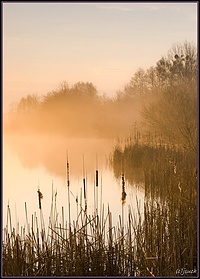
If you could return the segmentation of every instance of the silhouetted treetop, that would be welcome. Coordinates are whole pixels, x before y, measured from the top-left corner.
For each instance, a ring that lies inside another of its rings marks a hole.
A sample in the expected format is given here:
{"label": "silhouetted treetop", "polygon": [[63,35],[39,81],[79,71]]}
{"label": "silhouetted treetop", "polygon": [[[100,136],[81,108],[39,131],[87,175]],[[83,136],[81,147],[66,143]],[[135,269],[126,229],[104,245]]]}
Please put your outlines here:
{"label": "silhouetted treetop", "polygon": [[27,95],[27,97],[22,97],[19,102],[17,108],[17,112],[21,113],[25,113],[36,112],[39,106],[39,99],[36,95],[32,94],[34,95]]}
{"label": "silhouetted treetop", "polygon": [[166,57],[162,57],[157,62],[155,66],[153,66],[146,70],[139,68],[131,78],[129,83],[126,85],[122,91],[118,92],[117,99],[127,99],[134,98],[148,94],[152,92],[157,92],[169,86],[176,85],[180,83],[186,82],[187,83],[192,81],[196,82],[197,78],[197,52],[196,48],[193,44],[186,41],[184,44],[176,44],[172,46],[168,53]]}
{"label": "silhouetted treetop", "polygon": [[87,82],[78,82],[73,85],[70,87],[68,83],[64,80],[59,86],[57,90],[53,90],[43,97],[42,105],[45,106],[55,106],[60,105],[62,106],[72,102],[79,103],[83,103],[97,99],[98,96],[96,87],[91,83]]}

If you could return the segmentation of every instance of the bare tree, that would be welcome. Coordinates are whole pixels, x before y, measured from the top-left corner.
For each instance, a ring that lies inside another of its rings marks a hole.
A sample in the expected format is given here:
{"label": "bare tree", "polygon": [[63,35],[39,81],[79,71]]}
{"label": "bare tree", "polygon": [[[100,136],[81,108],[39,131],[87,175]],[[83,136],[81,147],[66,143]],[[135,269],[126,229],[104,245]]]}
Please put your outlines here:
{"label": "bare tree", "polygon": [[155,131],[163,135],[167,140],[170,136],[174,143],[178,145],[193,151],[197,153],[197,88],[194,82],[191,82],[187,84],[185,83],[174,86],[169,87],[163,91],[162,95],[160,95],[158,100],[147,107],[143,108],[142,115],[144,120],[151,131]]}

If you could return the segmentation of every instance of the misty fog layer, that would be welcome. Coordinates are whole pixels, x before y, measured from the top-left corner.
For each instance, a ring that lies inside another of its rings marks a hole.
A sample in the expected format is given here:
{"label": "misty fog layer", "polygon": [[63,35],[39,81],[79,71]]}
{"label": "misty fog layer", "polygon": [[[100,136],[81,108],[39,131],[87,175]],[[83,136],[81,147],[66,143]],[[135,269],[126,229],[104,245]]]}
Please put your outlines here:
{"label": "misty fog layer", "polygon": [[[134,75],[122,91],[116,92],[116,96],[112,98],[99,95],[97,88],[90,82],[78,82],[71,86],[66,82],[61,83],[57,90],[52,91],[39,98],[35,95],[28,95],[20,100],[4,117],[4,139],[20,157],[23,164],[29,167],[34,167],[42,163],[49,171],[63,176],[65,172],[66,150],[73,154],[74,162],[82,160],[83,154],[88,162],[88,170],[95,162],[94,156],[98,155],[100,163],[111,151],[114,145],[113,141],[128,138],[138,131],[143,135],[153,135],[155,141],[162,138],[162,144],[172,144],[196,153],[197,147],[197,59],[196,48],[186,41],[183,45],[175,45],[170,49],[167,57],[162,57],[155,66],[145,70],[140,68]],[[80,171],[82,166],[76,162],[77,167]]]}
{"label": "misty fog layer", "polygon": [[27,134],[52,135],[76,138],[110,138],[128,135],[132,124],[137,120],[139,113],[140,101],[137,97],[131,104],[128,100],[120,100],[120,98],[115,100],[98,96],[96,89],[92,84],[86,83],[79,83],[70,88],[69,88],[67,84],[62,84],[58,90],[49,93],[40,100],[34,96],[27,96],[27,98],[22,98],[19,103],[16,110],[8,115],[6,118],[5,130],[21,134]]}

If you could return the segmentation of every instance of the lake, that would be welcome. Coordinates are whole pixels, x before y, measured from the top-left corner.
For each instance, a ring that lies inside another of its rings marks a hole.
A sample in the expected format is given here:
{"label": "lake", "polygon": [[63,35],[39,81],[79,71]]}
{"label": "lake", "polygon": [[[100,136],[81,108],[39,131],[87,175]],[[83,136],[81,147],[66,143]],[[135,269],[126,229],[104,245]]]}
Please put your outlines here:
{"label": "lake", "polygon": [[[6,225],[7,206],[9,205],[12,215],[12,226],[17,227],[18,222],[20,227],[25,225],[26,221],[25,210],[25,201],[27,206],[28,220],[31,220],[32,213],[39,216],[38,195],[38,187],[43,194],[42,207],[45,223],[48,224],[48,219],[50,215],[52,196],[56,197],[57,205],[58,218],[61,218],[61,210],[63,206],[65,213],[67,219],[68,206],[66,165],[68,156],[69,168],[70,192],[70,202],[72,219],[76,220],[81,204],[83,207],[83,178],[86,178],[86,189],[88,212],[92,214],[95,210],[95,199],[99,210],[103,203],[106,212],[108,208],[112,212],[113,224],[117,224],[122,211],[122,205],[121,201],[122,191],[122,179],[115,177],[113,169],[109,162],[117,141],[108,139],[97,139],[85,138],[79,139],[69,138],[67,139],[54,136],[40,136],[32,135],[4,135],[3,146],[3,225]],[[129,208],[137,217],[137,199],[140,212],[143,213],[144,193],[143,183],[138,181],[137,172],[136,174],[137,180],[133,183],[126,182],[126,173],[125,178],[126,203],[123,207],[125,219],[126,220]],[[98,171],[98,188],[95,179],[97,169]]]}

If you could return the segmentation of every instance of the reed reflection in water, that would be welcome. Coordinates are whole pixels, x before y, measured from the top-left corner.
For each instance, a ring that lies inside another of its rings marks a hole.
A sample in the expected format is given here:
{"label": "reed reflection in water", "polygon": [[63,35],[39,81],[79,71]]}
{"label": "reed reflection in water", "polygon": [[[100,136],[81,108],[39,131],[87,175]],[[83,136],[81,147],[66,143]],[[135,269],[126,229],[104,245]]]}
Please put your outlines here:
{"label": "reed reflection in water", "polygon": [[[118,222],[118,217],[121,213],[121,198],[122,190],[121,179],[116,179],[112,170],[109,165],[109,156],[115,143],[110,140],[88,139],[69,139],[50,137],[17,136],[13,137],[5,137],[4,145],[4,224],[6,219],[6,209],[8,202],[12,212],[15,212],[16,216],[13,221],[17,224],[18,220],[21,226],[25,223],[25,203],[26,201],[29,218],[35,212],[39,212],[37,191],[39,187],[44,197],[42,201],[43,212],[47,219],[50,212],[52,196],[52,188],[55,195],[57,191],[57,201],[58,209],[63,206],[67,209],[67,191],[66,168],[66,152],[68,152],[70,171],[71,211],[72,217],[76,220],[77,208],[76,200],[78,196],[79,203],[83,197],[83,178],[86,177],[86,182],[88,205],[88,210],[94,213],[94,201],[95,173],[98,169],[99,177],[99,190],[98,194],[99,204],[102,202],[107,209],[108,205],[113,214],[113,222]],[[135,187],[136,183],[129,184],[125,177],[127,198],[126,196],[125,214],[129,205],[134,209],[136,206],[136,195],[140,202],[141,212],[144,194],[141,187]]]}

